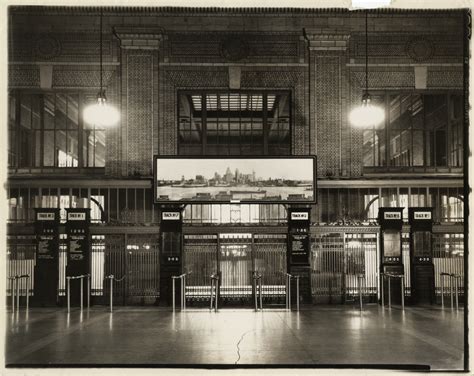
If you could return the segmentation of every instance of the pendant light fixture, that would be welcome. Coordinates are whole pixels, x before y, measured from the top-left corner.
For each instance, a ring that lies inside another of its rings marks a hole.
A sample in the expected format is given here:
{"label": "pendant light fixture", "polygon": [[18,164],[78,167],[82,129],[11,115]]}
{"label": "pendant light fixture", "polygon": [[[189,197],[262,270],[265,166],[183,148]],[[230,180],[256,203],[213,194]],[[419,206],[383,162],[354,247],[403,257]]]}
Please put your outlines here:
{"label": "pendant light fixture", "polygon": [[383,109],[372,104],[370,95],[368,91],[368,12],[366,9],[365,14],[365,90],[362,97],[362,102],[360,106],[352,110],[349,115],[349,120],[352,125],[356,127],[364,127],[377,126],[383,122],[385,118],[385,114]]}
{"label": "pendant light fixture", "polygon": [[87,123],[106,127],[115,125],[120,119],[119,113],[117,109],[107,104],[107,100],[103,86],[103,74],[102,31],[102,27],[103,13],[101,8],[100,15],[100,90],[97,97],[97,103],[87,106],[83,112],[84,119]]}

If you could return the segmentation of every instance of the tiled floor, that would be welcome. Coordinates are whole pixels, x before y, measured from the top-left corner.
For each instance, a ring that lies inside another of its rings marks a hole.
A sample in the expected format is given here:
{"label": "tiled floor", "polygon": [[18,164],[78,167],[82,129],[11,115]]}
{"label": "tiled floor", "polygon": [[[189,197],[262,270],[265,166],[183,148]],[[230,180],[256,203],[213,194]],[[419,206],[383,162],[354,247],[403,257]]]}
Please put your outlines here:
{"label": "tiled floor", "polygon": [[168,310],[154,307],[141,308],[117,307],[113,314],[108,313],[106,307],[95,307],[81,314],[76,308],[69,316],[64,309],[31,309],[27,318],[24,310],[17,315],[7,313],[6,342],[6,363],[11,366],[44,364],[63,365],[101,365],[130,364],[134,365],[203,364],[311,365],[315,366],[347,365],[423,365],[438,370],[463,369],[463,311],[442,310],[438,307],[407,307],[404,312],[395,307],[390,310],[369,304],[362,313],[353,306],[319,306],[305,307],[299,312],[268,310],[261,312],[222,309],[217,313],[204,309],[173,313]]}

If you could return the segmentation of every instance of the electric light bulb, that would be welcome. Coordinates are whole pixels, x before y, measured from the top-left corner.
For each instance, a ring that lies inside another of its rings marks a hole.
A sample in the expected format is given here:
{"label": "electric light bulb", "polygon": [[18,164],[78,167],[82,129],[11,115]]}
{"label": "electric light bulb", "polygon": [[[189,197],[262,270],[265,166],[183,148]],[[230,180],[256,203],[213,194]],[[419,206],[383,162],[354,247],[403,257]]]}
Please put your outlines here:
{"label": "electric light bulb", "polygon": [[87,123],[96,125],[101,126],[110,126],[114,125],[119,121],[120,117],[119,113],[117,109],[107,104],[106,98],[99,96],[97,103],[91,105],[86,107],[83,112],[84,119]]}
{"label": "electric light bulb", "polygon": [[385,120],[385,114],[383,109],[377,106],[372,105],[369,98],[367,94],[362,100],[362,104],[358,107],[354,108],[349,115],[349,120],[352,125],[356,127],[364,127],[377,126]]}

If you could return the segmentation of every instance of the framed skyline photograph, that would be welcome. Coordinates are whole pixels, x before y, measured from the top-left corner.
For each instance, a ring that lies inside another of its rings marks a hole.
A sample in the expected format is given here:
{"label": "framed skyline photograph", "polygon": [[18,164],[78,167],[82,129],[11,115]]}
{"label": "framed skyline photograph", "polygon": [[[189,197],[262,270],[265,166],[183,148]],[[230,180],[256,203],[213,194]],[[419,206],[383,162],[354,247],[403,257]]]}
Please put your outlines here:
{"label": "framed skyline photograph", "polygon": [[154,156],[154,179],[155,203],[189,202],[200,203],[316,203],[316,156],[260,157],[200,157]]}

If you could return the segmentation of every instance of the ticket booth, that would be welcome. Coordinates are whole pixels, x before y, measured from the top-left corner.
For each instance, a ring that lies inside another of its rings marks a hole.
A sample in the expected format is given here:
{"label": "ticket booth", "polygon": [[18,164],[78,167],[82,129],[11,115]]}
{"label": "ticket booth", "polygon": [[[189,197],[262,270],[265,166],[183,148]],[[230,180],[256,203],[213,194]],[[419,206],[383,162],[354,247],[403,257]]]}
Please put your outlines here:
{"label": "ticket booth", "polygon": [[412,300],[414,304],[432,304],[435,300],[434,268],[433,261],[432,234],[432,229],[433,225],[432,216],[433,208],[409,208],[410,238],[410,260]]}
{"label": "ticket booth", "polygon": [[[379,209],[380,239],[380,250],[381,254],[380,261],[380,278],[388,278],[388,276],[399,276],[404,274],[404,268],[402,256],[402,237],[403,215],[403,208],[387,208],[383,207]],[[401,301],[401,293],[402,283],[401,278],[391,278],[390,283],[390,289],[392,302],[399,304]],[[384,295],[388,297],[388,283],[383,283],[384,287]],[[382,287],[382,279],[381,284]]]}
{"label": "ticket booth", "polygon": [[174,207],[172,208],[163,208],[161,212],[160,237],[160,305],[172,305],[172,276],[177,276],[181,274],[182,270],[182,209]]}
{"label": "ticket booth", "polygon": [[[310,228],[311,208],[288,208],[288,250],[287,254],[288,262],[287,270],[292,275],[299,278],[299,284],[300,302],[307,303],[311,303],[311,286],[310,281],[311,275],[309,257],[311,247],[310,242]],[[292,283],[292,296],[296,297],[295,283]]]}
{"label": "ticket booth", "polygon": [[57,304],[58,291],[59,269],[59,209],[48,209],[35,209],[35,225],[36,247],[36,256],[34,272],[34,295],[31,303],[38,306],[53,306]]}
{"label": "ticket booth", "polygon": [[[67,237],[67,255],[66,276],[75,278],[84,275],[90,274],[90,254],[91,250],[90,223],[90,209],[86,208],[70,208],[65,210],[67,211],[66,231]],[[80,279],[71,279],[70,284],[70,301],[72,306],[80,304]],[[83,281],[83,296],[85,302],[87,298],[87,277]]]}

